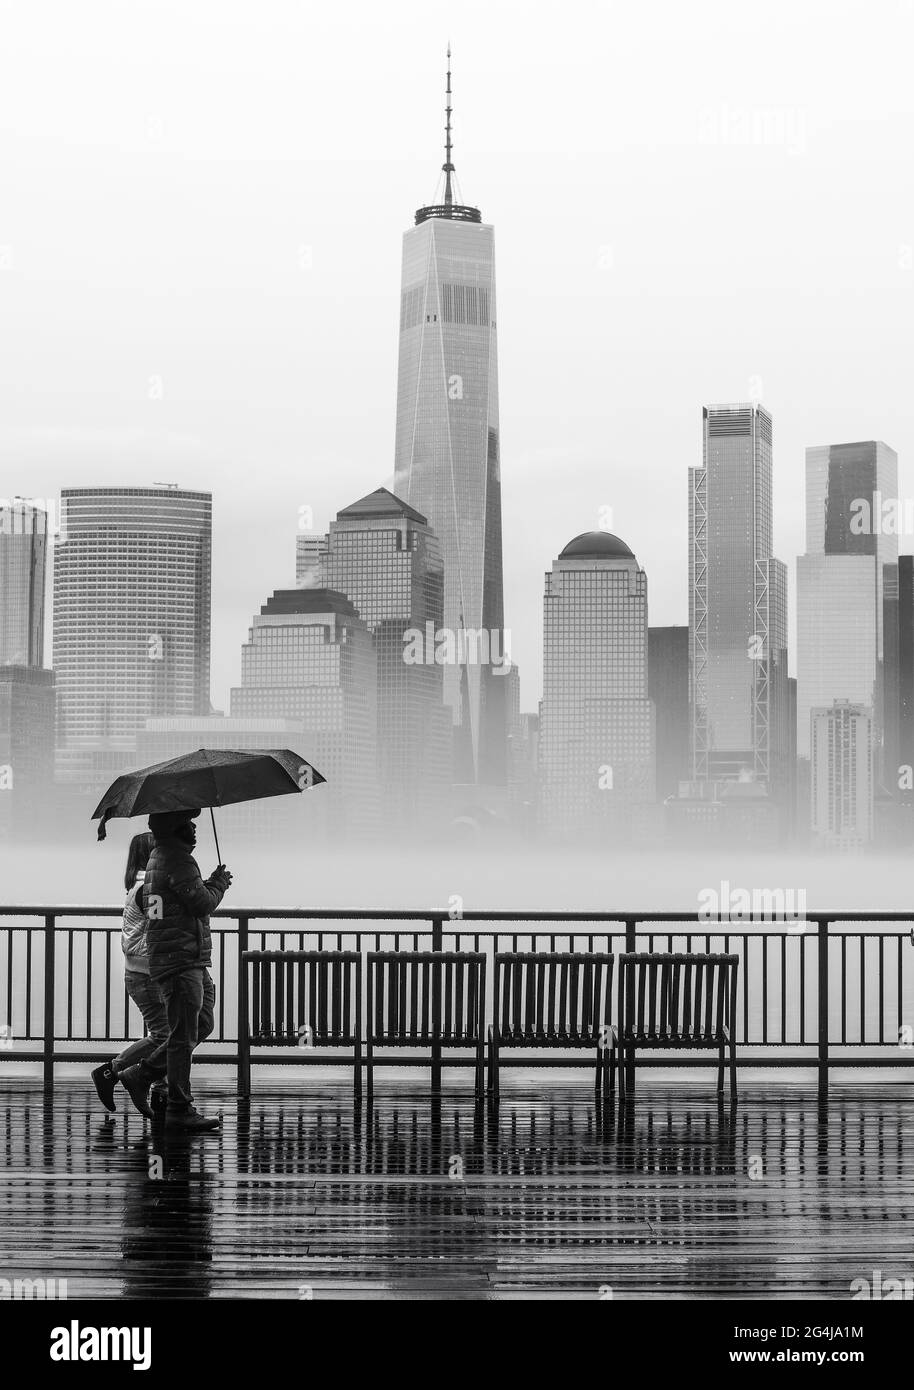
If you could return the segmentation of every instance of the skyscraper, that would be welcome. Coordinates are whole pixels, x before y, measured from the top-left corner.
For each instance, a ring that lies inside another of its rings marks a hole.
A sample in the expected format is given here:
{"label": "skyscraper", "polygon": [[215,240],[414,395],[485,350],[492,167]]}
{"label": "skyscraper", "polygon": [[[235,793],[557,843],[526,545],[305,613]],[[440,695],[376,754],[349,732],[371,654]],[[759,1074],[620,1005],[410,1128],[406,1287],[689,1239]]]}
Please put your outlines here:
{"label": "skyscraper", "polygon": [[347,596],[321,587],[276,591],[255,617],[242,653],[241,686],[231,690],[231,718],[243,720],[301,720],[303,746],[293,749],[311,762],[328,780],[308,794],[308,814],[313,816],[314,826],[335,839],[354,833],[370,833],[377,819],[377,663],[372,635]]}
{"label": "skyscraper", "polygon": [[748,774],[774,794],[783,794],[787,779],[787,581],[785,565],[772,557],[772,419],[759,403],[704,407],[702,466],[689,469],[689,621],[691,686],[692,774],[695,781],[738,781]]}
{"label": "skyscraper", "polygon": [[149,717],[206,715],[209,710],[211,576],[211,495],[171,486],[68,488],[61,495],[67,518],[67,541],[57,548],[54,582],[54,662],[58,693],[58,739],[57,774],[60,781],[92,788],[123,768],[123,753],[134,750],[137,731]]}
{"label": "skyscraper", "polygon": [[37,666],[0,665],[0,840],[16,834],[27,836],[39,830],[43,837],[47,835],[53,788],[55,703],[54,672]]}
{"label": "skyscraper", "polygon": [[[479,209],[455,201],[453,191],[450,67],[448,63],[443,201],[419,209],[403,240],[394,491],[427,518],[441,544],[444,567],[444,626],[456,635],[462,628],[483,633],[503,651],[503,596],[500,463],[493,227],[482,222]],[[466,749],[466,764],[459,779],[504,785],[506,756],[505,689],[488,662],[445,666],[445,699],[466,736],[457,743]]]}
{"label": "skyscraper", "polygon": [[[827,707],[836,699],[866,706],[872,711],[876,772],[881,773],[883,732],[884,585],[888,570],[890,609],[895,586],[892,568],[898,564],[897,533],[882,524],[882,501],[897,497],[897,454],[881,441],[809,447],[806,452],[807,523],[806,551],[797,561],[798,675],[797,756],[810,757],[811,709]],[[894,672],[895,655],[892,641],[889,654]]]}
{"label": "skyscraper", "polygon": [[444,812],[443,797],[453,777],[452,720],[443,699],[443,666],[434,661],[434,634],[443,622],[443,569],[438,541],[424,517],[401,499],[382,487],[341,510],[330,526],[324,546],[316,558],[321,585],[347,595],[375,639],[377,673],[378,769],[384,797],[387,830],[431,828],[431,818]]}
{"label": "skyscraper", "polygon": [[677,794],[680,781],[688,779],[690,752],[689,696],[689,629],[685,626],[649,627],[648,638],[648,693],[656,712],[656,780],[658,801]]}
{"label": "skyscraper", "polygon": [[42,667],[44,658],[44,613],[47,564],[48,520],[46,511],[27,500],[14,499],[10,504],[0,505],[0,665]]}
{"label": "skyscraper", "polygon": [[837,699],[828,707],[815,708],[811,712],[811,823],[813,843],[816,847],[844,851],[864,848],[873,838],[874,781],[873,777],[872,708]]}
{"label": "skyscraper", "polygon": [[654,800],[654,709],[648,697],[647,578],[627,544],[605,530],[578,535],[565,547],[545,577],[543,701],[541,707],[539,761],[542,795],[542,823],[547,831],[558,836],[605,835],[623,832],[631,826],[633,808]]}
{"label": "skyscraper", "polygon": [[881,441],[866,441],[813,447],[806,449],[806,550],[808,555],[864,555],[876,557],[875,617],[877,661],[883,660],[883,568],[898,561],[898,538],[893,525],[883,525],[882,504],[897,498],[898,480],[898,453]]}

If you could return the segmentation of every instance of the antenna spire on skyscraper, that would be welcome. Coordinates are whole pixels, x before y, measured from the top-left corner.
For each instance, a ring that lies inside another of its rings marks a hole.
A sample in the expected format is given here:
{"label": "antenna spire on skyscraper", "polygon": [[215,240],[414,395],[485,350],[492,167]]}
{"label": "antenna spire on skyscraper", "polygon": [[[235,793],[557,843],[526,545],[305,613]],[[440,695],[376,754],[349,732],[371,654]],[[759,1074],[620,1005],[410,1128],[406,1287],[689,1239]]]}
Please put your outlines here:
{"label": "antenna spire on skyscraper", "polygon": [[452,115],[451,66],[451,46],[448,40],[447,51],[445,147],[445,161],[442,167],[445,176],[443,200],[439,203],[432,204],[417,210],[414,221],[419,224],[432,218],[440,218],[477,223],[481,221],[479,209],[454,202],[455,167],[453,161],[453,153],[451,119]]}
{"label": "antenna spire on skyscraper", "polygon": [[446,113],[446,138],[445,147],[446,159],[443,168],[445,176],[444,207],[451,209],[453,202],[451,183],[451,175],[454,171],[454,166],[452,162],[451,117],[452,112],[451,101],[451,51],[450,44],[448,40],[447,53]]}

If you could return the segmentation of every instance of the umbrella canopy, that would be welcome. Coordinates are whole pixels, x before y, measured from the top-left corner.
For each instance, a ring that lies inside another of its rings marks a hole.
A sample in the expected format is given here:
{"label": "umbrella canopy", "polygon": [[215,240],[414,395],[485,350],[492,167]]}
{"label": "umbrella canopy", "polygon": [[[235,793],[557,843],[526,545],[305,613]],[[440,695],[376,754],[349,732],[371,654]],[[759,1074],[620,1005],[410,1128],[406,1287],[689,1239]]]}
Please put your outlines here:
{"label": "umbrella canopy", "polygon": [[91,819],[100,819],[98,840],[106,839],[106,822],[113,817],[130,817],[161,812],[212,807],[300,792],[326,780],[307,760],[290,750],[220,750],[200,749],[195,752],[118,777],[102,798]]}

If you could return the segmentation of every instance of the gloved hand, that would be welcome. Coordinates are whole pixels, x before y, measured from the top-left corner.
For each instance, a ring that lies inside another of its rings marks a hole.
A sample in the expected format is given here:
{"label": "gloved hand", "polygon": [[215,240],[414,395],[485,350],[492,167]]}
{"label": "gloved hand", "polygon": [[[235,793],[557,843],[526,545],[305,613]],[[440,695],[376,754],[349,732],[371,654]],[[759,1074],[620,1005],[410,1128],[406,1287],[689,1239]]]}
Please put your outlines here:
{"label": "gloved hand", "polygon": [[211,881],[215,883],[225,891],[231,884],[233,880],[233,876],[226,866],[220,864],[216,869],[211,876]]}

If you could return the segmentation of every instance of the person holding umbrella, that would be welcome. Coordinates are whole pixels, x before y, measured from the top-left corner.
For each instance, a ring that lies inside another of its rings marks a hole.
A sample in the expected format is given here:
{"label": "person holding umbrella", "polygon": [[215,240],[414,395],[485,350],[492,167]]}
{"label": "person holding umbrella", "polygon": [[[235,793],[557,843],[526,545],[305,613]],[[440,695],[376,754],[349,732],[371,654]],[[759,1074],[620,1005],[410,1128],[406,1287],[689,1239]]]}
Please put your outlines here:
{"label": "person holding umbrella", "polygon": [[[137,1063],[156,1054],[163,1056],[168,1034],[168,1026],[163,1002],[157,988],[150,979],[146,948],[146,921],[142,901],[142,889],[146,868],[154,843],[152,833],[144,832],[133,836],[129,846],[125,879],[127,894],[123,916],[122,945],[125,961],[125,990],[141,1012],[146,1028],[146,1037],[131,1043],[116,1057],[94,1069],[90,1074],[99,1097],[108,1111],[116,1111],[114,1096],[118,1082],[122,1081],[138,1108],[142,1108],[149,1085],[135,1068]],[[165,1103],[164,1080],[154,1082],[153,1096],[161,1093],[161,1104]],[[159,1072],[154,1063],[150,1075]]]}
{"label": "person holding umbrella", "polygon": [[[232,882],[232,874],[221,864],[205,882],[191,853],[196,843],[195,817],[201,813],[196,809],[153,813],[148,824],[155,841],[142,888],[147,925],[147,948],[150,976],[164,999],[168,1030],[163,1059],[167,1083],[166,1129],[197,1133],[218,1128],[220,1121],[202,1116],[194,1107],[190,1081],[193,1049],[214,1031],[215,987],[208,968],[212,959],[209,917]],[[161,1054],[153,1054],[136,1065],[147,1089],[163,1070]]]}
{"label": "person holding umbrella", "polygon": [[191,853],[196,843],[195,819],[204,805],[210,812],[217,856],[221,860],[213,807],[303,792],[325,782],[324,776],[298,754],[288,749],[204,749],[119,776],[101,799],[91,818],[99,821],[97,840],[105,841],[107,823],[111,818],[147,815],[154,842],[143,885],[149,977],[164,999],[168,1031],[165,1045],[119,1075],[138,1110],[150,1117],[149,1090],[154,1080],[167,1074],[166,1128],[194,1132],[216,1129],[221,1122],[201,1116],[194,1107],[190,1082],[193,1049],[213,1031],[215,988],[209,972],[211,945],[209,918],[233,880],[222,862],[205,882]]}

